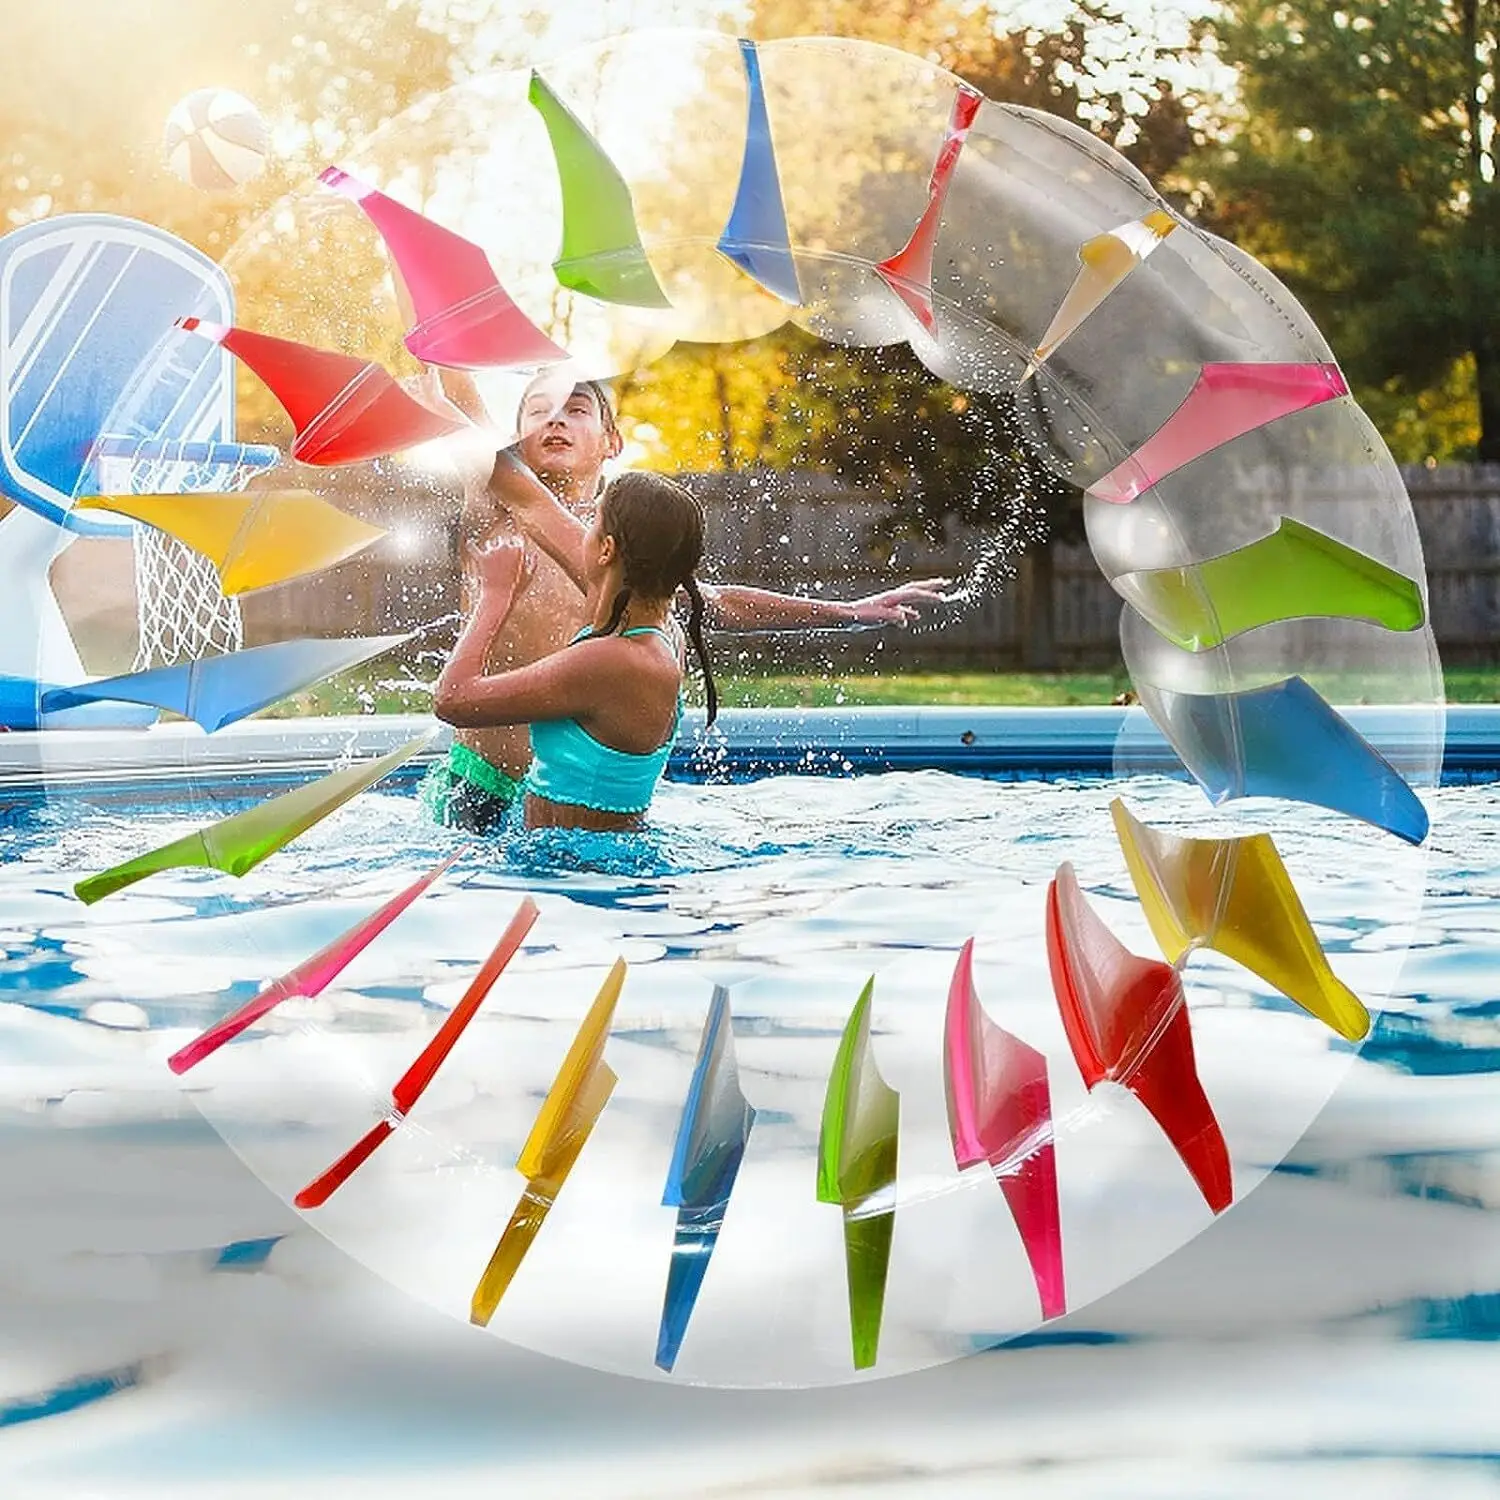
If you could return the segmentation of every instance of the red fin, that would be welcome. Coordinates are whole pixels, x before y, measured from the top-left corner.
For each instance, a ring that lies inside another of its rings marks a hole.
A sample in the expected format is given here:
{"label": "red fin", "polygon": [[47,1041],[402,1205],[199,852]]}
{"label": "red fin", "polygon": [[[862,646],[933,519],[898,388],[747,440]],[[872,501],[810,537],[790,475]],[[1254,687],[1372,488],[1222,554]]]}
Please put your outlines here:
{"label": "red fin", "polygon": [[1084,899],[1070,864],[1063,863],[1049,888],[1046,921],[1049,964],[1064,1027],[1085,1083],[1091,1089],[1107,1079],[1131,1090],[1157,1121],[1187,1167],[1215,1214],[1231,1204],[1233,1194],[1230,1164],[1222,1132],[1197,1075],[1190,1024],[1178,971],[1167,964],[1137,957],[1122,946]]}
{"label": "red fin", "polygon": [[291,450],[292,458],[318,467],[345,464],[391,455],[460,430],[463,424],[413,400],[382,366],[348,355],[238,328],[225,329],[218,341],[252,370],[266,384],[292,420],[297,433]]}

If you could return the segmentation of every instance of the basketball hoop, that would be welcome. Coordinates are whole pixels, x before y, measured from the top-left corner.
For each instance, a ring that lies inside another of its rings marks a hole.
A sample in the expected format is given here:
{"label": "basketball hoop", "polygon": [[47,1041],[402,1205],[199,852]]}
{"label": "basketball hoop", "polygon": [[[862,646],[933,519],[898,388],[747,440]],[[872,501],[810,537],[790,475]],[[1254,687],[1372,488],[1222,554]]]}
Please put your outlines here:
{"label": "basketball hoop", "polygon": [[[223,596],[214,564],[176,539],[145,524],[133,527],[134,567],[139,635],[132,671],[239,650],[243,644],[243,623],[238,601]],[[104,437],[96,447],[95,466],[101,494],[224,494],[244,489],[254,475],[279,461],[280,453],[271,447],[222,442]]]}

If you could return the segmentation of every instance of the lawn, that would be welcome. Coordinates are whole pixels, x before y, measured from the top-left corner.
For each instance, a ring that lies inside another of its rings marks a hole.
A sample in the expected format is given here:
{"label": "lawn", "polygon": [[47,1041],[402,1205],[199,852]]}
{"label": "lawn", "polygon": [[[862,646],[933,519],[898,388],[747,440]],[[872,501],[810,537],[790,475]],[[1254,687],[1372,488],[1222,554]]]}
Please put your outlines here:
{"label": "lawn", "polygon": [[1130,688],[1127,674],[1102,671],[1089,673],[1047,674],[967,672],[908,672],[885,675],[781,675],[758,677],[727,676],[718,683],[721,704],[731,707],[829,707],[833,706],[992,705],[1063,706],[1107,704]]}
{"label": "lawn", "polygon": [[[1043,674],[1008,672],[909,672],[886,675],[726,677],[719,682],[720,701],[727,706],[802,707],[884,705],[984,705],[1069,706],[1110,704],[1132,688],[1128,675],[1122,670]],[[1333,704],[1353,704],[1408,700],[1412,693],[1378,672],[1306,675]],[[1458,667],[1445,673],[1445,696],[1449,702],[1482,703],[1500,701],[1500,667]]]}

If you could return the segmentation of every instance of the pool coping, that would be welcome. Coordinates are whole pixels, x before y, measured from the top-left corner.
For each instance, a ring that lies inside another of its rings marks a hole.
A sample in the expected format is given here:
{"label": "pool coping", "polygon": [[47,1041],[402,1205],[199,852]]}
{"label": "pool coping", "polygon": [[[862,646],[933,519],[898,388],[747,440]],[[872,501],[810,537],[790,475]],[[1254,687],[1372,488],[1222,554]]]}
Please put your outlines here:
{"label": "pool coping", "polygon": [[[726,709],[705,736],[702,710],[688,712],[667,773],[675,780],[739,779],[774,773],[845,774],[858,771],[938,769],[967,775],[1182,774],[1182,763],[1140,707],[925,707]],[[209,735],[193,724],[179,721],[134,729],[56,729],[0,733],[0,790],[136,787],[187,782],[286,779],[388,751],[420,735],[433,737],[407,766],[408,777],[445,752],[452,731],[427,715],[396,714],[327,718],[243,720]],[[1359,705],[1338,711],[1400,770],[1428,771],[1434,734],[1444,733],[1444,774],[1500,773],[1500,705],[1412,706]]]}

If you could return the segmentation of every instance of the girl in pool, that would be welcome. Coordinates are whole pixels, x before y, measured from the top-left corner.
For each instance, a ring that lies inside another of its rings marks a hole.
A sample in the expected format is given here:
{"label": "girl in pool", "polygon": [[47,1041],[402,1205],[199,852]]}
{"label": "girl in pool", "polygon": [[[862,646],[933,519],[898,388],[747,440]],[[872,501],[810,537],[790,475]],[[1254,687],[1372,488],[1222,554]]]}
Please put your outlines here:
{"label": "girl in pool", "polygon": [[673,481],[644,471],[622,474],[605,488],[592,525],[585,527],[508,451],[498,456],[489,489],[505,504],[523,532],[556,561],[583,593],[591,622],[564,648],[528,666],[486,675],[485,655],[527,581],[530,569],[525,544],[507,538],[471,552],[479,585],[476,605],[436,686],[436,715],[460,729],[529,723],[533,760],[524,782],[526,825],[614,830],[638,829],[676,738],[680,716],[686,642],[671,612],[677,593],[685,592],[691,609],[685,630],[703,671],[710,723],[718,703],[702,635],[704,603],[695,575],[703,550],[703,513],[691,494]]}

